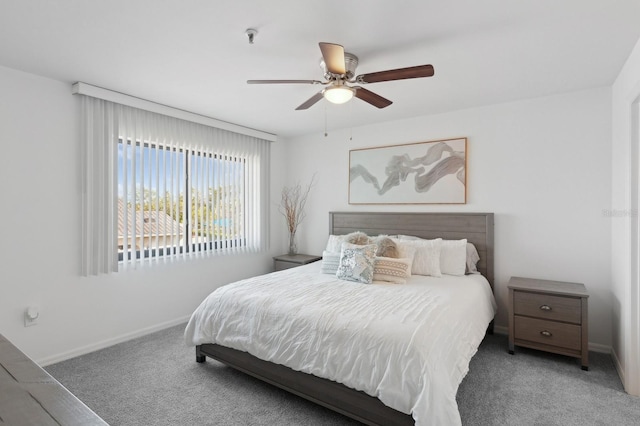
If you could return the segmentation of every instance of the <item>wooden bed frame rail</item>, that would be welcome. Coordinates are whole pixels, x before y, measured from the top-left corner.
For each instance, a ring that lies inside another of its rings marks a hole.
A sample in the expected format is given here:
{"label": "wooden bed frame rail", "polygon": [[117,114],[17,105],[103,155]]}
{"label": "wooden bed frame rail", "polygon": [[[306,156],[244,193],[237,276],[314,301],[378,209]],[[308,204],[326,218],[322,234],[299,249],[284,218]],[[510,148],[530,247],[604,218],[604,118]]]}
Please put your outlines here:
{"label": "wooden bed frame rail", "polygon": [[397,411],[385,405],[378,399],[370,396],[363,392],[354,390],[336,382],[291,369],[285,366],[268,362],[255,357],[247,353],[214,344],[204,344],[196,347],[196,361],[205,363],[205,356],[210,357],[238,370],[299,396],[368,425],[377,426],[397,426],[414,425],[413,417]]}

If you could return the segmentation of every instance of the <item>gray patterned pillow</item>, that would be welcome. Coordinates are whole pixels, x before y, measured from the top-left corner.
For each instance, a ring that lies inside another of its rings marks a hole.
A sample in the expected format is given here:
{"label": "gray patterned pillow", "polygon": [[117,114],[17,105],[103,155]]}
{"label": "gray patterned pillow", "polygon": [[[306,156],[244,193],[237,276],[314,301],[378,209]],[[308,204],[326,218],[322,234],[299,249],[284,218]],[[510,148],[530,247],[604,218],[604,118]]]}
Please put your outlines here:
{"label": "gray patterned pillow", "polygon": [[342,246],[339,266],[335,275],[340,279],[370,284],[373,280],[375,255],[377,247],[375,244],[365,245],[357,245],[344,242]]}

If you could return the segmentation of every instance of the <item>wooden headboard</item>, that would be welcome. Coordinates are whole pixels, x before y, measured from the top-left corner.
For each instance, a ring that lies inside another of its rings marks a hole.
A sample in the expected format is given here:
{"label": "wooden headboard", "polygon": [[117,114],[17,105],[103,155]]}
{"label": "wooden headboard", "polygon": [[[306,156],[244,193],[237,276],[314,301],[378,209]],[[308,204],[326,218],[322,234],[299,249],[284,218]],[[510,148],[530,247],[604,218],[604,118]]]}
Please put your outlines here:
{"label": "wooden headboard", "polygon": [[393,235],[397,234],[410,235],[428,239],[438,238],[449,239],[460,239],[465,238],[477,248],[480,258],[478,269],[487,279],[493,289],[494,281],[494,213],[397,213],[375,212],[330,212],[330,234],[341,235],[356,231],[361,231],[373,236],[381,234]]}

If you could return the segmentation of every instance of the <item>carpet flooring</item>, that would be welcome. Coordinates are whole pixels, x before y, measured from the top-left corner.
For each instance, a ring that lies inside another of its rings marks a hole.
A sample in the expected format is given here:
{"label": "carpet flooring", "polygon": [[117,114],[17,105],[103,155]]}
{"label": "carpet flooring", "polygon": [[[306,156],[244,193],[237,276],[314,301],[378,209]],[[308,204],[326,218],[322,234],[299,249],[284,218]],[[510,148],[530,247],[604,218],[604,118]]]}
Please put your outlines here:
{"label": "carpet flooring", "polygon": [[[196,364],[194,348],[184,346],[182,338],[184,324],[50,366],[45,369],[112,426],[157,425],[355,425],[359,423],[208,359],[205,364]],[[507,336],[494,335],[486,337],[472,361],[469,372],[460,386],[457,397],[463,425],[640,425],[640,398],[632,397],[624,392],[610,357],[606,354],[590,353],[590,371],[582,371],[576,359],[518,348],[515,355],[507,354]]]}

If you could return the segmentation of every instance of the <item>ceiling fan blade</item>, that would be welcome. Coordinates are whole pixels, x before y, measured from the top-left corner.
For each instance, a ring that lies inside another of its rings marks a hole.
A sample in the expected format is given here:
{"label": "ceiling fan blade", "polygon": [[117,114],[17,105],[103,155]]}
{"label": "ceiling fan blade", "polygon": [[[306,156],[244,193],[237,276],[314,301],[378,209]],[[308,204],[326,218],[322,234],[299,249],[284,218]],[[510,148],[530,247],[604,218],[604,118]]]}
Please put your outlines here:
{"label": "ceiling fan blade", "polygon": [[297,110],[305,110],[312,106],[323,98],[323,91],[320,91],[314,95],[302,104],[295,109]]}
{"label": "ceiling fan blade", "polygon": [[434,69],[432,65],[420,65],[422,66],[417,66],[397,69],[359,75],[354,79],[359,83],[373,83],[387,81],[407,79],[427,77],[430,77],[434,75]]}
{"label": "ceiling fan blade", "polygon": [[345,74],[346,70],[344,50],[343,46],[336,44],[320,42],[319,44],[326,67],[328,71],[334,74]]}
{"label": "ceiling fan blade", "polygon": [[378,108],[384,108],[392,104],[392,101],[391,101],[364,88],[355,86],[354,89],[356,89],[355,94],[356,97]]}
{"label": "ceiling fan blade", "polygon": [[322,84],[322,82],[317,80],[247,80],[247,84]]}

